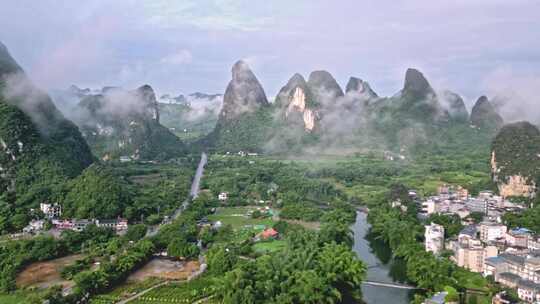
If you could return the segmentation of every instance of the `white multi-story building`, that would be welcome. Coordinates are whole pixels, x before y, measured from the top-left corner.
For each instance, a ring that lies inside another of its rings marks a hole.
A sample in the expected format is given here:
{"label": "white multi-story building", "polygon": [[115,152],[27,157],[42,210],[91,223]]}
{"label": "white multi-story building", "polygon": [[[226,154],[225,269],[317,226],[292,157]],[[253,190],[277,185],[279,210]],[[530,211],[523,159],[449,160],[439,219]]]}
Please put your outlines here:
{"label": "white multi-story building", "polygon": [[426,201],[422,202],[422,213],[429,215],[437,212],[437,208],[436,204],[437,204],[435,200],[431,198]]}
{"label": "white multi-story building", "polygon": [[46,217],[47,217],[51,219],[59,218],[60,217],[62,213],[62,209],[60,205],[58,204],[40,203],[40,209]]}
{"label": "white multi-story building", "polygon": [[513,229],[507,232],[505,236],[507,245],[513,247],[520,247],[527,248],[529,239],[532,239],[532,233],[530,230],[523,228],[519,228],[517,229]]}
{"label": "white multi-story building", "polygon": [[439,254],[444,248],[444,227],[433,223],[429,225],[425,226],[425,249],[427,252],[431,252],[435,254]]}
{"label": "white multi-story building", "polygon": [[480,238],[483,242],[488,242],[506,238],[507,227],[505,225],[494,222],[483,222],[479,224]]}
{"label": "white multi-story building", "polygon": [[457,241],[452,242],[451,246],[454,254],[451,258],[458,266],[466,268],[473,272],[477,272],[482,273],[486,271],[484,267],[486,259],[496,257],[498,253],[497,247],[493,246],[484,246],[480,240],[474,238],[467,234],[460,234]]}

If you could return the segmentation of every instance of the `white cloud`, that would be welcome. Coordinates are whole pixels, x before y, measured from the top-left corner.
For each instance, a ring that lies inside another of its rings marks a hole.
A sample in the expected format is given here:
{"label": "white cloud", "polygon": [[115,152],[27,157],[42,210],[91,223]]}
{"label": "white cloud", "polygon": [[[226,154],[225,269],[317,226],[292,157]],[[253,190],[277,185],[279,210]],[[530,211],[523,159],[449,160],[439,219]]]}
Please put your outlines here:
{"label": "white cloud", "polygon": [[193,57],[190,51],[184,49],[168,55],[164,57],[161,59],[161,63],[166,64],[180,65],[192,63]]}
{"label": "white cloud", "polygon": [[517,71],[511,67],[499,67],[487,75],[483,81],[482,86],[488,93],[498,107],[505,120],[510,121],[527,120],[534,123],[540,123],[540,107],[538,106],[540,102],[539,92],[540,84],[540,76],[535,72]]}
{"label": "white cloud", "polygon": [[147,14],[147,22],[149,25],[167,29],[173,29],[184,26],[192,26],[204,30],[226,30],[255,31],[263,29],[267,25],[272,23],[273,19],[269,10],[272,6],[267,3],[258,3],[255,7],[252,1],[242,0],[185,0],[173,3],[165,0],[154,0],[145,4],[145,14]]}

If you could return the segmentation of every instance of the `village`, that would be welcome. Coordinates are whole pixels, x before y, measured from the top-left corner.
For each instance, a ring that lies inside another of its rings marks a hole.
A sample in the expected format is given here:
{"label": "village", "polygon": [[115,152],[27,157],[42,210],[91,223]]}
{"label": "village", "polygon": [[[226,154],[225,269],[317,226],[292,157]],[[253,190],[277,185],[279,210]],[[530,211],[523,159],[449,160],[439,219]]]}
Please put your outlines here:
{"label": "village", "polygon": [[[101,228],[108,228],[113,230],[118,234],[124,233],[128,228],[128,220],[123,218],[113,219],[61,219],[62,212],[62,208],[60,204],[40,203],[40,212],[44,215],[44,219],[33,219],[23,230],[23,234],[29,235],[30,234],[38,234],[46,230],[55,229],[59,231],[65,230],[82,231],[89,225],[93,224]],[[46,227],[49,222],[52,226]]]}
{"label": "village", "polygon": [[[202,228],[207,227],[216,230],[221,228],[225,225],[222,221],[236,229],[251,231],[256,232],[253,241],[257,242],[262,241],[275,240],[279,238],[279,233],[271,227],[273,220],[276,216],[276,211],[268,206],[265,201],[260,201],[258,206],[252,206],[233,208],[230,207],[226,209],[234,210],[232,214],[220,212],[214,208],[214,215],[212,215],[210,220],[206,217],[197,222],[197,227]],[[59,236],[60,231],[69,230],[81,232],[90,225],[94,225],[101,228],[107,228],[114,231],[119,235],[123,235],[129,229],[128,220],[124,218],[110,219],[62,219],[62,207],[60,204],[40,203],[40,211],[44,217],[43,219],[34,219],[23,229],[22,233],[12,234],[14,238],[26,237],[43,233],[48,232]],[[223,206],[227,206],[228,196],[228,192],[221,192],[217,197]],[[170,223],[170,218],[166,216],[163,223]],[[167,255],[165,252],[161,255]]]}
{"label": "village", "polygon": [[[438,194],[423,200],[418,199],[415,192],[411,191],[410,195],[416,199],[420,210],[418,217],[426,219],[433,214],[458,215],[465,227],[455,236],[445,240],[445,228],[441,225],[431,223],[425,226],[425,250],[436,255],[446,255],[457,265],[490,278],[504,286],[516,290],[519,298],[524,301],[532,303],[540,300],[540,235],[524,228],[510,229],[502,223],[502,216],[507,212],[517,212],[525,208],[489,191],[481,191],[477,197],[471,197],[466,189],[459,187],[444,186],[438,187]],[[468,216],[473,213],[483,214],[483,219],[476,223]],[[496,295],[492,303],[507,303],[502,295]]]}

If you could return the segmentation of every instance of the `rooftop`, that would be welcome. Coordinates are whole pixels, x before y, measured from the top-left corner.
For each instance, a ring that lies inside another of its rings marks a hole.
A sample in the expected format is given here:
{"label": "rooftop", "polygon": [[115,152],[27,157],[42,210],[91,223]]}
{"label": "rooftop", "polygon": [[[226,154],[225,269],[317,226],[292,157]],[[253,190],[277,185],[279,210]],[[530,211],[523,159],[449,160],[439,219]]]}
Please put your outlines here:
{"label": "rooftop", "polygon": [[525,257],[520,256],[508,253],[503,253],[499,255],[499,257],[505,259],[506,262],[508,262],[516,264],[520,264],[520,265],[524,264],[525,260]]}
{"label": "rooftop", "polygon": [[474,225],[469,225],[462,229],[459,234],[463,234],[471,236],[471,237],[475,237],[477,232],[476,226]]}
{"label": "rooftop", "polygon": [[521,281],[521,280],[520,276],[517,275],[512,273],[506,272],[499,274],[499,278],[508,281],[515,282],[517,283]]}
{"label": "rooftop", "polygon": [[510,231],[511,234],[518,235],[532,234],[532,231],[528,229],[524,228],[515,228]]}
{"label": "rooftop", "polygon": [[540,285],[528,280],[520,280],[518,284],[518,288],[531,290],[540,291]]}

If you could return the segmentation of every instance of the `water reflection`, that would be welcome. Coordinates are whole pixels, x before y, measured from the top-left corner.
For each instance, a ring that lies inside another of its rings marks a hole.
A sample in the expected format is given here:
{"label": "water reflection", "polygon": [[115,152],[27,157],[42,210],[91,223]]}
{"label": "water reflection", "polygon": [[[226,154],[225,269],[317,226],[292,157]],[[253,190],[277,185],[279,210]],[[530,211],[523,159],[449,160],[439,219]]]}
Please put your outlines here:
{"label": "water reflection", "polygon": [[[358,213],[356,221],[352,228],[354,232],[355,243],[353,249],[358,255],[368,266],[367,279],[373,281],[393,283],[391,282],[403,283],[407,283],[406,268],[406,262],[400,259],[393,259],[390,248],[383,242],[377,239],[370,231],[370,226],[367,222],[367,216],[363,213]],[[365,285],[362,288],[364,301],[368,304],[392,304],[409,303],[414,295],[414,291],[394,288]]]}

